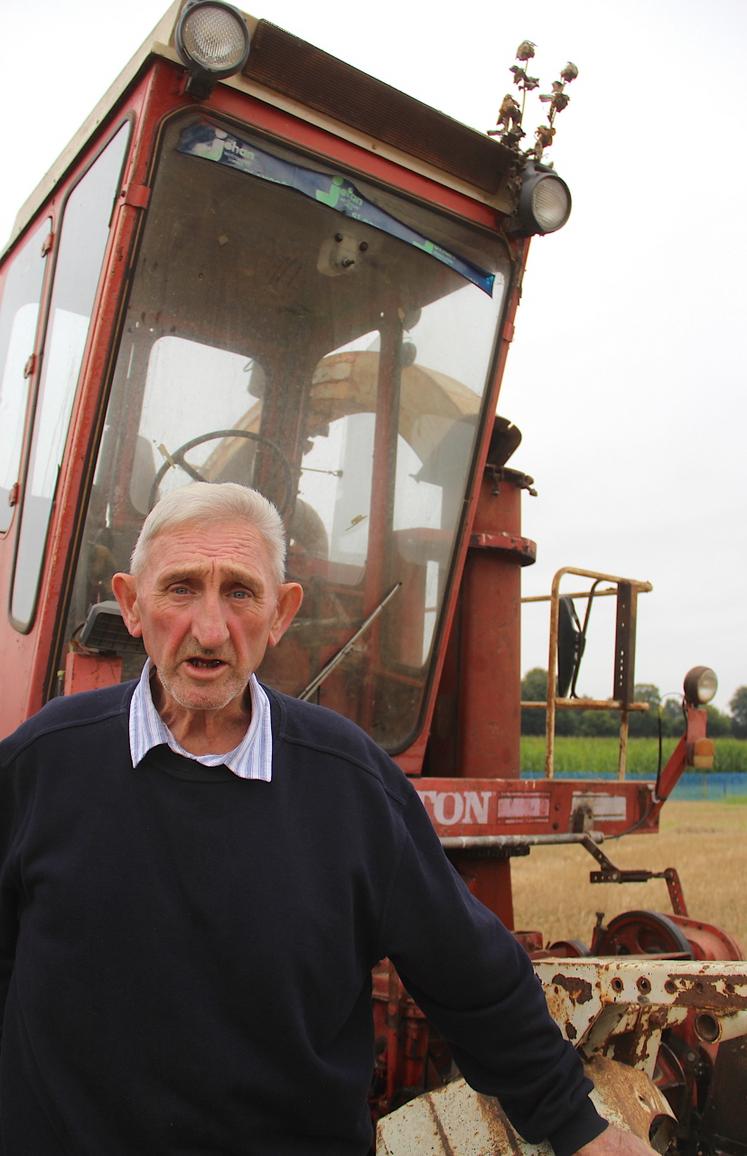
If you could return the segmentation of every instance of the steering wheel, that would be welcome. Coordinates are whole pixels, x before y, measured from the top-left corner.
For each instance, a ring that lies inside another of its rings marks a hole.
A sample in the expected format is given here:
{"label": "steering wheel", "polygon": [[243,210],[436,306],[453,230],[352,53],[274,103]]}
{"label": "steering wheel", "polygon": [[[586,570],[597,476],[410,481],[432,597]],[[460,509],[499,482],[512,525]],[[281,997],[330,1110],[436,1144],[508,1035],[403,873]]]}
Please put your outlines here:
{"label": "steering wheel", "polygon": [[282,496],[282,502],[278,501],[276,505],[281,516],[286,512],[293,493],[293,474],[290,464],[278,446],[267,437],[249,430],[237,429],[221,429],[206,432],[182,444],[165,459],[155,476],[149,495],[149,508],[153,507],[157,500],[159,487],[168,470],[174,466],[179,466],[195,481],[207,481],[197,469],[187,462],[184,455],[192,449],[211,440],[232,437],[252,441],[269,448],[280,465],[284,486]]}

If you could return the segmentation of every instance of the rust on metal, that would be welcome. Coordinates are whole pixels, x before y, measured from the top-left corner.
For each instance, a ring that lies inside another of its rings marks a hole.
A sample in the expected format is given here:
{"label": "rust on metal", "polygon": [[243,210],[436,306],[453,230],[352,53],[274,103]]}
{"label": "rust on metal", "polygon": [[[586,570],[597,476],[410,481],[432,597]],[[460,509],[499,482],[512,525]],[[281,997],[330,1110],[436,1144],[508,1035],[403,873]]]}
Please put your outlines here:
{"label": "rust on metal", "polygon": [[666,1099],[655,1085],[637,1072],[606,1058],[597,1056],[586,1067],[587,1073],[594,1082],[596,1093],[602,1097],[606,1108],[605,1117],[612,1123],[653,1144],[657,1151],[665,1152],[674,1134],[674,1117]]}
{"label": "rust on metal", "polygon": [[747,1010],[747,987],[744,974],[738,975],[723,975],[715,979],[708,978],[700,971],[696,970],[691,974],[679,974],[674,981],[673,1004],[690,1008],[707,1009],[725,1014],[732,1014],[738,1011]]}
{"label": "rust on metal", "polygon": [[487,1097],[483,1095],[475,1095],[475,1103],[496,1142],[503,1142],[503,1151],[510,1153],[514,1156],[520,1156],[526,1149],[526,1145],[520,1140],[514,1131],[498,1100],[493,1097]]}
{"label": "rust on metal", "polygon": [[536,559],[537,546],[535,542],[522,536],[503,531],[489,533],[484,532],[471,534],[469,543],[470,549],[486,549],[516,555],[521,566],[533,563]]}
{"label": "rust on metal", "polygon": [[586,1003],[592,999],[592,985],[588,980],[582,979],[576,976],[568,977],[558,973],[553,978],[551,982],[555,985],[564,989],[575,1003],[580,1004]]}
{"label": "rust on metal", "polygon": [[654,1079],[664,1032],[675,1028],[691,1041],[692,1049],[720,1047],[726,1042],[741,1038],[747,1047],[747,963],[741,972],[734,961],[671,959],[629,954],[618,958],[590,957],[534,960],[534,966],[544,990],[550,1012],[564,1034],[588,1061],[598,1056],[620,1061]]}
{"label": "rust on metal", "polygon": [[[512,1127],[498,1101],[493,1097],[480,1095],[459,1079],[413,1100],[378,1122],[376,1156],[490,1156],[499,1153],[503,1156],[552,1156],[549,1143],[531,1144],[521,1138]],[[590,1095],[599,1113],[614,1125],[653,1145],[655,1151],[665,1152],[674,1133],[674,1117],[665,1097],[643,1072],[598,1055],[584,1066],[595,1087]]]}
{"label": "rust on metal", "polygon": [[453,1151],[439,1119],[438,1112],[431,1095],[426,1093],[424,1100],[429,1109],[435,1130],[442,1145],[444,1156],[453,1156]]}
{"label": "rust on metal", "polygon": [[548,1144],[533,1145],[526,1142],[515,1132],[496,1098],[478,1094],[459,1078],[437,1090],[421,1095],[398,1110],[383,1118],[378,1122],[376,1149],[377,1156],[465,1156],[492,1156],[495,1152],[515,1156],[551,1156],[552,1150]]}

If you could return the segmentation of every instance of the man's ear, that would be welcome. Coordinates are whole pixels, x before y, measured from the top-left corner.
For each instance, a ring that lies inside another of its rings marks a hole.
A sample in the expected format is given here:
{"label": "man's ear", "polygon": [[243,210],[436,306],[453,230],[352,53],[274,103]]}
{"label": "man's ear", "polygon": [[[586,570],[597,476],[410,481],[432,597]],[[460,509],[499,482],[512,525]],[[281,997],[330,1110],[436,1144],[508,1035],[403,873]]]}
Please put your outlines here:
{"label": "man's ear", "polygon": [[136,578],[130,574],[118,572],[113,575],[111,583],[113,592],[122,612],[123,618],[128,631],[133,637],[142,637],[142,628],[137,603]]}
{"label": "man's ear", "polygon": [[303,600],[303,587],[297,582],[285,582],[278,587],[277,603],[274,621],[271,627],[268,639],[268,645],[274,647],[280,640],[290,625]]}

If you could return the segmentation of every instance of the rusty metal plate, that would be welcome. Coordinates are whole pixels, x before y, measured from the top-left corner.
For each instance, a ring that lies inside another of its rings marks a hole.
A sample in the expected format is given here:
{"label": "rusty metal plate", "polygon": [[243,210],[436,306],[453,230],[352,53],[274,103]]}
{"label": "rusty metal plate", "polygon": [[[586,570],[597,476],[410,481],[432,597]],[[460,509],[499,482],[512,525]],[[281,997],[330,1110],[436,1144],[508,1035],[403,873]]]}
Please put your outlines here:
{"label": "rusty metal plate", "polygon": [[733,961],[680,961],[628,956],[624,957],[543,960],[534,962],[535,970],[543,987],[551,1014],[565,1035],[587,1059],[598,1053],[620,1060],[653,1076],[663,1029],[683,1023],[690,1015],[696,1035],[707,1044],[747,1034],[747,964]]}
{"label": "rusty metal plate", "polygon": [[[549,1143],[531,1144],[523,1140],[512,1127],[495,1098],[481,1095],[469,1087],[464,1080],[458,1080],[440,1089],[423,1095],[378,1122],[376,1156],[464,1156],[497,1156],[508,1153],[518,1156],[552,1156],[553,1150]],[[656,1151],[665,1152],[673,1134],[674,1117],[664,1097],[643,1073],[602,1057],[596,1057],[585,1069],[596,1085],[591,1097],[601,1115],[619,1127],[652,1144]]]}

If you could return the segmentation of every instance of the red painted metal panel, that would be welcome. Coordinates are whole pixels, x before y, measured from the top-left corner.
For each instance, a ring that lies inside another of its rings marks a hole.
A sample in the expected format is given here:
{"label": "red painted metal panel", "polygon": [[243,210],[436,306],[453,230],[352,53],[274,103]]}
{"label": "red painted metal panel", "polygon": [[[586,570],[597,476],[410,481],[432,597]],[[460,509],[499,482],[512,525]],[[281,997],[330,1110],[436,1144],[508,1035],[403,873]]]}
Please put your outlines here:
{"label": "red painted metal panel", "polygon": [[65,664],[64,693],[70,694],[97,689],[117,683],[121,680],[122,664],[121,658],[85,654],[78,652],[71,652],[66,655]]}
{"label": "red painted metal panel", "polygon": [[[477,777],[431,778],[422,777],[412,780],[440,836],[551,835],[575,832],[573,813],[578,823],[583,807],[590,807],[594,829],[607,834],[620,834],[650,813],[654,783],[640,781],[494,778]],[[641,827],[642,831],[655,831],[658,825],[656,818],[651,814]]]}
{"label": "red painted metal panel", "polygon": [[497,211],[460,193],[350,142],[327,131],[259,100],[249,98],[233,89],[219,87],[202,106],[207,110],[221,113],[314,153],[327,157],[343,166],[357,171],[387,185],[392,185],[428,203],[467,218],[492,230],[496,229],[500,216]]}
{"label": "red painted metal panel", "polygon": [[[459,763],[471,777],[518,777],[520,773],[520,639],[522,550],[511,551],[503,532],[519,542],[521,525],[521,490],[514,480],[504,479],[496,485],[488,470],[482,480],[476,515],[460,593],[461,615],[461,648],[459,702]],[[498,551],[481,548],[485,542],[500,536],[502,548]]]}
{"label": "red painted metal panel", "polygon": [[[0,733],[5,734],[38,709],[63,677],[49,666],[57,650],[62,622],[61,603],[64,598],[69,566],[82,521],[81,494],[92,469],[91,446],[98,433],[103,411],[102,383],[106,382],[110,368],[113,339],[122,302],[131,247],[142,213],[140,208],[127,203],[123,196],[113,215],[110,235],[80,375],[49,531],[36,618],[27,634],[19,634],[9,623],[7,610],[18,519],[0,545],[0,598],[5,609],[0,626],[0,647],[12,662],[13,678],[7,681],[0,709]],[[100,133],[64,176],[38,216],[52,215],[55,233],[59,235],[58,221],[66,197],[106,141],[127,116],[133,124],[130,152],[123,174],[123,186],[144,184],[159,120],[174,103],[174,68],[157,61],[104,123]]]}

